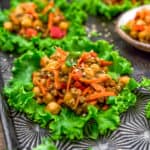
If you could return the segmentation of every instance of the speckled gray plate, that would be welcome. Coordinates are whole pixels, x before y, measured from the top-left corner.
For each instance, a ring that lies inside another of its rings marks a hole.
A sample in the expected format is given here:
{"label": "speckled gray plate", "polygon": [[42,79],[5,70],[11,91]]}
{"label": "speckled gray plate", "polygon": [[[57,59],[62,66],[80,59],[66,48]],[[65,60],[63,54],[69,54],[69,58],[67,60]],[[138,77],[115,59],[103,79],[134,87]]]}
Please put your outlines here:
{"label": "speckled gray plate", "polygon": [[[59,150],[87,150],[89,146],[96,150],[150,150],[150,121],[145,118],[144,112],[145,104],[149,101],[150,97],[150,93],[144,89],[138,89],[136,92],[138,99],[136,105],[128,110],[126,113],[122,114],[121,119],[122,122],[118,130],[105,136],[100,136],[97,140],[93,141],[94,140],[85,139],[82,141],[78,141],[70,142],[65,140],[59,141],[55,143]],[[4,97],[0,97],[0,109],[2,122],[6,140],[8,150],[17,150],[15,149],[24,150],[30,150],[34,147],[40,144],[42,137],[49,136],[51,135],[47,130],[39,128],[39,125],[33,123],[31,120],[27,119],[25,115],[17,112],[9,108]],[[101,39],[105,39],[109,41],[115,45],[118,50],[119,48],[121,55],[122,55],[131,61],[135,70],[133,76],[138,80],[140,80],[142,76],[150,77],[150,53],[141,52],[134,48],[129,45],[122,40],[117,35],[114,30],[115,27],[114,22],[108,22],[104,20],[100,17],[89,17],[89,19],[87,22],[87,31],[92,40]],[[3,85],[7,83],[8,79],[10,79],[11,75],[11,68],[13,57],[11,54],[0,52],[0,71],[1,69],[0,78],[0,87],[2,91]],[[94,30],[98,30],[100,36],[96,38],[92,38],[90,32]]]}

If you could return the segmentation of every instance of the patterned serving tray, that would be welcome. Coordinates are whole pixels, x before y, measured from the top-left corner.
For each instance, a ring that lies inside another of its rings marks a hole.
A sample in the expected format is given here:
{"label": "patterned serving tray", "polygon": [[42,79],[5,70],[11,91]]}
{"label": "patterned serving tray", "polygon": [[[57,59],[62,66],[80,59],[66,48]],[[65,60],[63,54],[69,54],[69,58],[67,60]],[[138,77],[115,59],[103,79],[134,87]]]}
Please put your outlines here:
{"label": "patterned serving tray", "polygon": [[[91,147],[95,150],[150,150],[150,121],[145,118],[144,110],[146,104],[150,98],[150,92],[144,89],[138,89],[134,92],[136,92],[138,98],[137,102],[135,106],[130,108],[126,113],[122,114],[121,119],[121,124],[119,128],[115,131],[105,136],[101,136],[96,140],[85,139],[81,141],[72,141],[72,142],[64,140],[58,141],[55,143],[58,149],[59,150],[86,150]],[[7,150],[30,150],[34,147],[41,143],[41,139],[44,137],[50,136],[50,133],[45,129],[40,128],[38,124],[35,124],[30,120],[26,118],[25,114],[20,113],[8,107],[7,100],[4,96],[0,96],[0,110],[2,123],[5,135]],[[89,17],[86,26],[89,38],[93,40],[100,39],[105,39],[114,44],[116,48],[120,50],[121,55],[122,55],[131,61],[134,68],[133,76],[138,80],[140,80],[142,76],[150,77],[150,53],[145,53],[138,50],[132,47],[122,40],[119,37],[115,32],[115,21],[109,22],[99,17]],[[11,72],[12,62],[15,57],[12,54],[0,52],[0,90],[2,91],[3,86],[6,84],[11,77]],[[91,31],[99,31],[99,36],[95,38],[90,36]]]}

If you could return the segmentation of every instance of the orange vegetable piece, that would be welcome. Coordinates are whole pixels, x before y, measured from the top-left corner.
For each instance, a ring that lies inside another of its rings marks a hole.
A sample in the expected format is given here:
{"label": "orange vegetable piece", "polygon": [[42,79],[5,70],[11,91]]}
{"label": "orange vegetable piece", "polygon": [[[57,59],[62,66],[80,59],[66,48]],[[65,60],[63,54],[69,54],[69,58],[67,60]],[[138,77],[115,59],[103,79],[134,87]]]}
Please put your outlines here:
{"label": "orange vegetable piece", "polygon": [[99,91],[104,92],[105,90],[105,88],[99,84],[95,83],[92,83],[91,86],[97,91]]}
{"label": "orange vegetable piece", "polygon": [[51,0],[48,5],[44,8],[43,13],[44,14],[46,14],[50,9],[54,7],[54,2],[55,1]]}
{"label": "orange vegetable piece", "polygon": [[108,109],[110,107],[106,104],[102,107],[102,111],[103,109],[104,111]]}
{"label": "orange vegetable piece", "polygon": [[51,29],[53,25],[54,13],[50,13],[48,16],[48,29],[50,30]]}
{"label": "orange vegetable piece", "polygon": [[60,88],[59,77],[59,72],[57,70],[53,70],[54,76],[54,85],[56,89],[59,89]]}
{"label": "orange vegetable piece", "polygon": [[107,66],[112,65],[112,62],[110,61],[105,60],[101,59],[100,61],[100,65],[103,67]]}
{"label": "orange vegetable piece", "polygon": [[138,31],[143,31],[144,29],[144,25],[135,25],[134,27],[133,25],[133,30]]}
{"label": "orange vegetable piece", "polygon": [[106,91],[104,92],[95,92],[92,94],[88,96],[87,101],[90,101],[103,97],[113,96],[117,95],[113,92]]}

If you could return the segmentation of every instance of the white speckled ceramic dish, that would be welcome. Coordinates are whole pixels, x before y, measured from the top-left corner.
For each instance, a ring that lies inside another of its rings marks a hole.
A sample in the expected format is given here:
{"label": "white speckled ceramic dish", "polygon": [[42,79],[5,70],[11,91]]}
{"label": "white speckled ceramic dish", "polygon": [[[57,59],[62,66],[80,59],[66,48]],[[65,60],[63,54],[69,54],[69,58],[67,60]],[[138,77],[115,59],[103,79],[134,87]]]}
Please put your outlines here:
{"label": "white speckled ceramic dish", "polygon": [[121,26],[126,24],[129,20],[132,20],[135,16],[137,11],[139,11],[143,9],[150,9],[150,5],[144,5],[139,7],[138,7],[128,11],[122,14],[119,18],[116,25],[116,30],[120,37],[130,44],[138,49],[143,51],[150,52],[150,44],[145,43],[137,41],[138,40],[135,40],[132,38],[120,28]]}

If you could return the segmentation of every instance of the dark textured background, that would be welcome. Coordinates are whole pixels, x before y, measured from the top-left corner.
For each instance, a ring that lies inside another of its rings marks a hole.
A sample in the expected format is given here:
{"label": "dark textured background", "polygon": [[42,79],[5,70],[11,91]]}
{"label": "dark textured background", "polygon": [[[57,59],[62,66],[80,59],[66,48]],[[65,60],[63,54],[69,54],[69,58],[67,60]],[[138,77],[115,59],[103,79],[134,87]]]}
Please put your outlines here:
{"label": "dark textured background", "polygon": [[0,150],[5,150],[5,144],[4,137],[1,124],[0,122]]}

